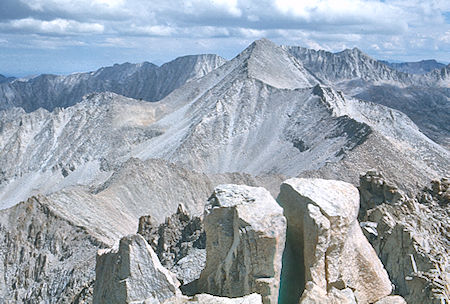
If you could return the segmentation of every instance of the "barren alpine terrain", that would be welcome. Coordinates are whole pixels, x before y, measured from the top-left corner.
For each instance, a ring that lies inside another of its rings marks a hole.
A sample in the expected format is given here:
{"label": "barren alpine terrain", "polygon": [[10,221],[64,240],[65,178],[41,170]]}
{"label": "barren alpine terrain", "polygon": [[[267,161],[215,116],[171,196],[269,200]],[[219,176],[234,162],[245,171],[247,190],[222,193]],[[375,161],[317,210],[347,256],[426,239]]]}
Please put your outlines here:
{"label": "barren alpine terrain", "polygon": [[281,46],[263,38],[252,43],[230,61],[212,54],[184,56],[159,66],[149,63],[115,65],[92,72],[64,76],[44,75],[18,79],[0,77],[0,303],[349,303],[450,303],[450,205],[450,84],[449,67],[435,62],[399,65],[375,60],[356,48],[335,53],[294,46]]}

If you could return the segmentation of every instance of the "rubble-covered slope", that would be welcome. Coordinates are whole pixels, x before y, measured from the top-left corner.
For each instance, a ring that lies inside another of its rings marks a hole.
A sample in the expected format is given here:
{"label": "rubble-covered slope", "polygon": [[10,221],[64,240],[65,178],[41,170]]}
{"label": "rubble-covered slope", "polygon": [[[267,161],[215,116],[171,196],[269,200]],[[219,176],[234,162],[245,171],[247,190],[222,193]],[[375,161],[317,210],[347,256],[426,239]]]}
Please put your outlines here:
{"label": "rubble-covered slope", "polygon": [[10,110],[0,112],[1,122],[0,140],[1,192],[2,206],[7,206],[25,199],[33,193],[45,193],[76,184],[92,184],[105,179],[114,165],[119,164],[118,159],[127,153],[136,144],[159,134],[150,127],[158,115],[158,110],[153,104],[130,99],[111,93],[104,93],[86,97],[84,101],[66,109],[58,108],[51,112],[41,109],[31,113],[25,113],[20,109],[14,108]]}

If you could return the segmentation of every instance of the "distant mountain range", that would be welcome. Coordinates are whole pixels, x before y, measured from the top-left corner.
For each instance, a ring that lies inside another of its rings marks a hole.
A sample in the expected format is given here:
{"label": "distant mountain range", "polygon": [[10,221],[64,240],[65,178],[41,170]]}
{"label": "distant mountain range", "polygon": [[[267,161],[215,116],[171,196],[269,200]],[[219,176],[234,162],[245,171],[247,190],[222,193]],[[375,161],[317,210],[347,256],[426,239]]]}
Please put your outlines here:
{"label": "distant mountain range", "polygon": [[0,84],[3,83],[12,81],[16,78],[12,77],[7,77],[1,74],[0,75]]}
{"label": "distant mountain range", "polygon": [[[273,173],[294,176],[307,172],[323,171],[328,176],[351,181],[357,180],[358,174],[377,165],[377,160],[371,151],[374,147],[382,151],[377,157],[385,157],[383,171],[389,176],[397,175],[395,167],[399,164],[408,169],[402,176],[403,186],[407,188],[430,176],[439,176],[440,168],[435,162],[448,163],[447,151],[424,136],[406,115],[386,107],[345,96],[331,87],[320,76],[327,75],[336,79],[340,74],[311,73],[311,66],[306,62],[305,66],[285,49],[267,40],[262,40],[254,43],[235,58],[214,69],[211,61],[218,65],[223,61],[213,56],[189,57],[205,66],[213,71],[193,69],[198,74],[207,74],[202,77],[195,77],[158,102],[139,101],[111,93],[91,93],[79,102],[66,108],[57,108],[52,111],[41,109],[28,113],[17,107],[0,112],[1,129],[0,136],[0,165],[2,169],[1,197],[4,204],[11,204],[18,199],[23,200],[37,189],[47,193],[75,184],[89,184],[104,179],[113,168],[133,156],[141,159],[160,158],[206,173],[244,172],[257,175]],[[396,72],[379,63],[357,59],[361,66],[353,69],[360,73],[368,63],[378,65],[396,77]],[[345,170],[341,165],[352,158],[352,168]],[[336,54],[333,61],[358,52]],[[91,75],[112,75],[105,68]],[[184,68],[183,79],[196,74]],[[164,79],[180,79],[171,73],[164,73]],[[116,71],[120,68],[130,71],[130,65],[109,68]],[[186,58],[174,61],[185,68]],[[176,64],[170,64],[171,71],[181,70]],[[170,91],[166,86],[160,86],[160,92]],[[114,73],[116,79],[120,79],[123,73]],[[340,73],[348,75],[345,65]],[[353,63],[347,58],[348,67]],[[374,87],[368,85],[365,92]],[[146,83],[137,82],[144,88]],[[369,77],[380,77],[376,74]]]}
{"label": "distant mountain range", "polygon": [[425,74],[437,69],[441,69],[445,67],[445,64],[438,62],[433,59],[429,60],[423,60],[416,62],[407,62],[397,63],[379,60],[381,62],[398,71],[411,74]]}
{"label": "distant mountain range", "polygon": [[[450,107],[448,101],[450,97],[450,65],[446,66],[431,60],[414,63],[393,64],[375,60],[356,48],[336,53],[299,47],[284,46],[283,48],[296,58],[322,83],[336,88],[351,96],[385,105],[404,112],[414,121],[427,136],[446,147],[450,147]],[[15,107],[21,107],[28,113],[41,107],[50,111],[57,107],[66,107],[74,105],[89,93],[110,91],[124,96],[147,101],[158,101],[183,84],[193,79],[199,78],[225,63],[226,60],[216,55],[196,55],[180,57],[159,67],[147,62],[136,64],[125,63],[99,69],[95,72],[72,74],[67,76],[41,75],[27,79],[0,78],[0,105],[0,110]],[[415,74],[403,72],[410,69],[421,69],[427,73]],[[439,68],[432,71],[431,67]]]}
{"label": "distant mountain range", "polygon": [[215,55],[193,55],[178,58],[159,67],[147,62],[136,64],[125,63],[103,68],[93,72],[72,74],[67,76],[41,75],[27,79],[18,79],[0,84],[0,110],[15,107],[21,107],[28,113],[41,107],[50,111],[57,107],[66,107],[74,105],[81,100],[83,96],[90,93],[110,91],[128,97],[150,101],[156,101],[161,99],[169,93],[189,80],[203,76],[224,63],[225,59]]}

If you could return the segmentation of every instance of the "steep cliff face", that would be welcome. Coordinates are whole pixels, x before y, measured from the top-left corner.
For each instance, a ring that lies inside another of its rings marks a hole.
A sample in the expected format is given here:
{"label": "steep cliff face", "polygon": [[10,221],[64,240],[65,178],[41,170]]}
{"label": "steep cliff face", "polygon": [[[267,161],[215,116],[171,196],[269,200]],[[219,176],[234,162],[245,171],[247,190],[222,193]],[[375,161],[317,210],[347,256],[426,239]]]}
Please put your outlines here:
{"label": "steep cliff face", "polygon": [[42,75],[29,79],[19,79],[0,84],[0,109],[8,109],[12,107],[21,107],[28,113],[41,107],[50,111],[57,107],[67,107],[78,103],[85,94],[110,91],[129,97],[151,101],[160,100],[174,90],[190,80],[201,77],[223,64],[226,60],[216,55],[192,55],[178,58],[159,67],[151,63],[146,62],[137,64],[126,63],[109,67],[102,68],[94,72],[73,74],[68,76]]}
{"label": "steep cliff face", "polygon": [[444,87],[450,87],[450,64],[446,66],[439,70],[435,70],[429,73],[430,76],[436,80],[437,80],[440,85]]}
{"label": "steep cliff face", "polygon": [[106,247],[105,243],[94,237],[83,227],[77,226],[56,212],[44,197],[33,197],[28,200],[0,213],[0,276],[0,302],[11,303],[87,303],[91,301],[92,291],[95,274],[93,267],[96,253],[99,248]]}

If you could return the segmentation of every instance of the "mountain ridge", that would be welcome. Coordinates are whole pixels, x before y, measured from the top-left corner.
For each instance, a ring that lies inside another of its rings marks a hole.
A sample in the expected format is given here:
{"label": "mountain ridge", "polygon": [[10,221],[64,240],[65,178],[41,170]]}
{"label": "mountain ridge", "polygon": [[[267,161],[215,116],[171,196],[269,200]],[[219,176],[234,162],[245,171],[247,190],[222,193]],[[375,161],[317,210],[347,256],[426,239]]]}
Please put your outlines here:
{"label": "mountain ridge", "polygon": [[1,74],[0,75],[0,85],[1,83],[10,82],[16,79],[15,77],[7,77]]}
{"label": "mountain ridge", "polygon": [[[375,202],[368,201],[360,206],[376,205],[385,200],[393,207],[406,208],[417,217],[410,221],[422,229],[417,210],[424,209],[411,201],[394,201],[401,192],[413,198],[417,190],[450,171],[450,152],[424,135],[421,130],[406,114],[381,104],[352,97],[321,76],[323,71],[317,72],[283,48],[264,39],[255,42],[234,58],[213,69],[214,64],[199,65],[206,70],[193,69],[195,75],[205,75],[187,80],[159,101],[151,102],[130,98],[111,92],[89,93],[72,105],[48,110],[41,108],[30,112],[14,107],[0,112],[0,274],[0,301],[62,303],[90,302],[94,294],[96,253],[98,249],[114,246],[119,238],[136,232],[139,224],[145,221],[146,229],[157,231],[160,238],[149,241],[153,247],[178,247],[187,254],[186,272],[201,266],[187,257],[193,253],[172,235],[181,235],[180,222],[169,217],[178,209],[185,220],[211,211],[211,206],[217,206],[211,190],[219,184],[228,183],[267,187],[275,198],[280,191],[280,184],[288,177],[314,177],[339,179],[341,182],[326,182],[329,186],[311,187],[305,194],[305,209],[310,202],[309,193],[326,198],[329,210],[335,210],[335,205],[351,203],[351,223],[347,219],[348,210],[336,211],[337,217],[311,209],[310,227],[314,233],[324,227],[319,234],[329,240],[331,228],[343,220],[360,230],[358,239],[367,242],[356,220],[360,198],[355,187],[362,180],[360,174],[370,170],[370,183],[366,185],[366,198],[374,196]],[[399,235],[408,252],[417,257],[420,250],[430,247],[422,242],[417,250],[409,251],[416,243],[408,230]],[[411,271],[411,258],[402,251],[400,263],[405,262],[405,268],[391,267],[403,281],[405,271]],[[235,251],[235,241],[224,235],[224,251],[239,257],[243,251]],[[425,231],[442,234],[443,245],[447,226],[431,223]],[[328,192],[338,190],[344,181],[350,182],[351,195],[337,191],[329,201]],[[225,231],[229,235],[239,235],[243,216]],[[364,58],[357,49],[343,53],[355,63]],[[390,213],[369,213],[376,219],[391,221]],[[446,190],[433,182],[433,191],[445,198]],[[231,201],[236,197],[247,199],[241,192],[229,192]],[[367,80],[360,93],[377,86]],[[378,171],[394,183],[387,185],[379,178]],[[428,280],[413,289],[421,294]],[[121,66],[132,75],[137,66]],[[180,64],[167,70],[177,73],[184,66]],[[192,232],[201,236],[202,228],[199,224]],[[304,258],[301,254],[295,262],[294,271]],[[341,68],[344,75],[352,68],[350,64]],[[138,276],[148,269],[134,267]],[[259,249],[262,255],[268,252],[263,244]],[[347,265],[355,260],[351,258],[343,264],[347,272]],[[250,217],[259,207],[247,210]],[[330,245],[346,248],[345,242]],[[129,79],[125,72],[116,79]],[[272,234],[272,225],[262,232]],[[344,232],[344,240],[355,236]],[[235,212],[224,211],[237,220]],[[353,245],[349,245],[350,256],[354,255]],[[398,248],[400,238],[395,238],[394,246]],[[366,264],[354,271],[366,271]],[[339,77],[339,67],[331,67]],[[203,209],[209,196],[211,205]],[[364,71],[363,65],[354,75]],[[244,231],[251,231],[246,222]],[[282,240],[276,244],[290,244]],[[353,291],[348,289],[354,301]],[[299,192],[294,197],[304,196]],[[336,276],[341,287],[340,276]]]}
{"label": "mountain ridge", "polygon": [[378,103],[401,111],[408,115],[420,128],[431,139],[448,148],[450,147],[450,102],[450,65],[423,75],[413,75],[397,71],[372,58],[356,48],[336,53],[329,52],[322,50],[317,51],[301,47],[289,46],[282,47],[303,63],[305,67],[320,77],[330,85],[350,96],[361,99]]}
{"label": "mountain ridge", "polygon": [[0,84],[0,109],[7,109],[13,107],[21,107],[28,112],[35,110],[40,107],[51,110],[57,107],[65,107],[73,105],[80,101],[84,95],[96,92],[111,91],[129,97],[151,101],[155,101],[160,99],[189,80],[203,76],[226,61],[219,56],[210,54],[203,55],[192,55],[180,57],[159,67],[151,63],[145,62],[137,64],[124,63],[98,69],[96,72],[79,73],[63,76],[45,74],[27,79],[18,79]]}
{"label": "mountain ridge", "polygon": [[[95,93],[86,96],[83,101],[65,109],[56,108],[52,113],[42,109],[29,113],[16,108],[1,112],[2,117],[0,163],[2,167],[2,199],[7,206],[25,198],[38,189],[46,193],[74,185],[102,184],[115,167],[131,157],[143,159],[161,158],[193,170],[209,173],[243,172],[253,174],[277,173],[294,176],[323,167],[328,163],[338,163],[359,146],[371,149],[364,143],[369,139],[385,138],[377,143],[389,150],[393,144],[398,153],[398,162],[417,163],[416,168],[402,185],[406,188],[414,187],[413,178],[424,181],[439,175],[442,169],[433,164],[440,160],[446,166],[448,152],[424,136],[409,118],[401,113],[373,103],[350,98],[326,85],[284,49],[266,40],[260,40],[251,45],[237,56],[204,76],[187,82],[160,101],[151,103],[131,99],[112,93]],[[280,88],[279,79],[291,79],[285,85]],[[361,168],[370,169],[363,166],[366,160],[360,158]]]}
{"label": "mountain ridge", "polygon": [[446,65],[442,63],[438,62],[434,59],[426,59],[428,60],[423,60],[415,62],[391,62],[383,60],[378,60],[381,62],[396,70],[407,73],[412,74],[426,74],[433,71],[437,69],[439,70],[445,67]]}

